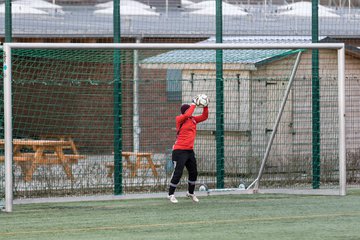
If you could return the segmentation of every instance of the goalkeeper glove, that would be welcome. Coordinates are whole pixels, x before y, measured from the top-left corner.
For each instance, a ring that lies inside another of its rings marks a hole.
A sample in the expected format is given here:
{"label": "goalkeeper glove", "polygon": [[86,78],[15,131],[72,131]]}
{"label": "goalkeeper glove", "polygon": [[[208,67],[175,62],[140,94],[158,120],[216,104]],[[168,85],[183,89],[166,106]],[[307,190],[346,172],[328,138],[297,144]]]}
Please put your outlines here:
{"label": "goalkeeper glove", "polygon": [[199,103],[199,96],[197,96],[192,99],[192,103],[196,105],[197,107]]}

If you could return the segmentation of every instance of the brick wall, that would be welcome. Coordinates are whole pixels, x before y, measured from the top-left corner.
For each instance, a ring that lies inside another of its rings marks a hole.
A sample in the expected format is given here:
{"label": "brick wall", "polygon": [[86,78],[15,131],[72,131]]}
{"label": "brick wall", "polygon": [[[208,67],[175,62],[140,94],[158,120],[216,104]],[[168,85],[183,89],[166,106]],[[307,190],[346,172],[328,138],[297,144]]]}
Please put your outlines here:
{"label": "brick wall", "polygon": [[[113,114],[113,84],[109,83],[112,79],[112,73],[105,75],[100,74],[92,78],[102,80],[95,85],[87,81],[86,66],[70,71],[80,71],[75,75],[81,83],[70,83],[67,79],[74,78],[63,72],[60,79],[42,79],[43,75],[56,77],[57,73],[47,73],[48,68],[32,66],[32,69],[38,69],[36,74],[27,76],[23,73],[33,71],[23,66],[21,68],[14,66],[14,85],[14,137],[21,137],[36,138],[42,135],[67,134],[73,137],[82,151],[90,152],[113,152],[114,119]],[[170,148],[174,142],[176,134],[175,129],[175,118],[181,102],[171,102],[167,101],[166,84],[166,71],[162,70],[146,70],[140,72],[139,97],[139,107],[141,132],[140,137],[140,151],[163,152]],[[124,151],[132,151],[133,141],[133,73],[132,64],[123,65],[121,73],[122,84],[123,144]],[[98,64],[98,68],[112,71],[112,65]],[[93,64],[90,68],[97,68]]]}

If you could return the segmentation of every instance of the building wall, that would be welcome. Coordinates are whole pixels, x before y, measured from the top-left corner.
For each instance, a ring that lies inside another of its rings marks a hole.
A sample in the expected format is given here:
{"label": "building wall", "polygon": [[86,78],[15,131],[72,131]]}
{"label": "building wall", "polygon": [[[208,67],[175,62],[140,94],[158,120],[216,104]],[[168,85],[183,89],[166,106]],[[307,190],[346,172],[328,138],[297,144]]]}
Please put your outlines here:
{"label": "building wall", "polygon": [[[80,149],[84,154],[105,153],[111,153],[113,149],[114,127],[113,106],[113,85],[93,86],[89,85],[73,86],[66,85],[62,86],[38,84],[14,85],[14,137],[38,138],[44,135],[71,135]],[[139,110],[141,131],[140,136],[140,151],[163,153],[172,147],[176,137],[175,124],[175,117],[179,112],[180,102],[174,102],[168,103],[166,95],[166,81],[144,81],[140,82]],[[123,120],[122,128],[123,136],[123,151],[133,151],[133,128],[132,81],[123,80],[122,110]]]}
{"label": "building wall", "polygon": [[[307,51],[303,56],[296,75],[294,84],[289,96],[270,155],[269,165],[282,166],[288,164],[292,159],[296,162],[311,161],[312,150],[312,83],[311,52]],[[337,55],[336,51],[325,50],[321,50],[319,67],[320,81],[320,149],[322,161],[326,161],[337,159],[338,139],[338,108]],[[358,79],[360,72],[358,67],[360,63],[359,59],[346,54],[346,84],[347,148],[349,152],[353,149],[358,149],[359,143],[359,125],[356,120],[360,117],[357,104],[358,100],[356,90],[359,84]],[[276,85],[283,84],[283,89],[277,94],[282,97],[291,71],[292,65],[287,63],[289,59],[283,59],[260,68],[253,72],[253,78],[261,79],[265,76],[276,76],[280,80]],[[267,141],[269,134],[261,135],[264,126],[269,127],[269,123],[257,124],[254,116],[254,132],[253,136],[259,136],[255,142]],[[263,115],[269,109],[269,105],[258,104],[252,108],[256,111],[262,109]],[[277,104],[271,107],[278,110],[280,102],[273,102]],[[256,119],[275,119],[267,114],[266,117]],[[282,65],[283,71],[278,71]],[[257,102],[254,95],[254,105]],[[266,97],[269,98],[269,92]]]}
{"label": "building wall", "polygon": [[[225,104],[225,168],[231,172],[249,173],[258,167],[263,156],[276,119],[295,60],[295,56],[283,59],[259,66],[254,71],[240,70],[224,70]],[[280,122],[276,136],[273,143],[267,164],[268,168],[274,167],[280,169],[291,164],[296,168],[306,168],[311,166],[312,150],[312,78],[311,51],[302,54],[302,58]],[[319,67],[320,81],[321,157],[323,162],[336,160],[338,144],[337,61],[336,51],[329,51],[321,50]],[[215,70],[208,70],[187,69],[182,72],[184,80],[183,87],[183,101],[187,100],[189,92],[193,95],[201,93],[207,93],[213,101],[210,105],[210,116],[208,121],[198,127],[201,133],[198,137],[196,144],[199,157],[204,159],[207,163],[203,165],[207,172],[215,170],[216,152],[214,133],[216,127],[215,94]],[[358,103],[359,98],[354,94],[347,94],[347,129],[348,149],[357,149],[360,130],[360,125],[355,123],[355,119],[359,118]],[[359,59],[346,55],[346,92],[359,90]],[[232,80],[238,73],[242,78],[241,87],[244,91],[237,91],[237,81]]]}

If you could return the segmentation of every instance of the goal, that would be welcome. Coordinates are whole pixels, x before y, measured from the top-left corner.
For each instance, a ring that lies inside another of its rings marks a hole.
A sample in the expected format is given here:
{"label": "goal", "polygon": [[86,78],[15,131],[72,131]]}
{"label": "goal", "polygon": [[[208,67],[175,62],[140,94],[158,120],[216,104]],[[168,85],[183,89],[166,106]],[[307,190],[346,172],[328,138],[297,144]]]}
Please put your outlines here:
{"label": "goal", "polygon": [[[195,148],[198,164],[199,177],[198,181],[216,189],[232,188],[244,182],[248,191],[258,192],[266,189],[313,190],[335,189],[336,194],[346,195],[345,100],[345,44],[331,43],[276,42],[272,43],[221,43],[203,42],[194,44],[84,44],[50,43],[5,43],[3,47],[4,63],[4,139],[0,141],[4,149],[3,160],[5,195],[5,211],[12,211],[13,198],[29,197],[135,193],[144,192],[160,192],[167,188],[169,180],[168,162],[171,158],[171,148],[176,136],[174,120],[182,103],[190,103],[193,96],[203,93],[210,97],[209,120],[198,125]],[[186,188],[186,175],[178,188]],[[124,152],[129,153],[123,162]],[[202,109],[197,109],[195,114],[200,114]]]}

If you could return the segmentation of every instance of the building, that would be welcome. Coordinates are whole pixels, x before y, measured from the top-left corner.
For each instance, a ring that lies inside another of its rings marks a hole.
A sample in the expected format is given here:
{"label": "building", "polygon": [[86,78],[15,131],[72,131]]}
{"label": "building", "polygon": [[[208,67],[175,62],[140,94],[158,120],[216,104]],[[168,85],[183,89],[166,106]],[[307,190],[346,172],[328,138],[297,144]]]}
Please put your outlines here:
{"label": "building", "polygon": [[[267,163],[270,168],[280,169],[298,161],[307,162],[311,160],[312,148],[311,138],[312,134],[312,62],[311,51],[295,50],[252,50],[223,50],[224,106],[225,152],[226,172],[237,171],[241,168],[242,173],[249,173],[254,166],[260,164],[274,126],[275,122],[295,61],[295,57],[299,51],[302,52],[301,62],[295,76],[294,84],[288,98],[276,136],[272,146],[270,157]],[[207,93],[211,99],[216,99],[216,89],[215,50],[175,50],[145,59],[140,66],[147,69],[161,69],[166,72],[173,71],[178,71],[181,84],[178,89],[182,91],[182,102],[189,102],[189,96],[194,96],[200,93]],[[332,158],[337,155],[337,139],[338,133],[337,124],[338,120],[337,99],[337,51],[320,50],[319,69],[320,84],[321,154],[322,160]],[[210,108],[211,119],[199,126],[199,135],[197,143],[200,158],[205,160],[206,171],[215,171],[215,162],[216,151],[214,131],[216,131],[215,104],[211,103]],[[346,52],[346,85],[348,90],[358,85],[360,70],[356,67],[360,64],[359,49],[348,46]],[[224,43],[262,43],[265,38],[267,43],[301,43],[312,42],[309,37],[232,37],[224,38]],[[349,140],[347,148],[354,149],[359,145],[359,124],[349,126],[347,131]],[[348,122],[359,117],[356,102],[349,100],[354,96],[347,95]],[[323,37],[322,42],[333,40]],[[214,38],[203,42],[215,42]]]}

